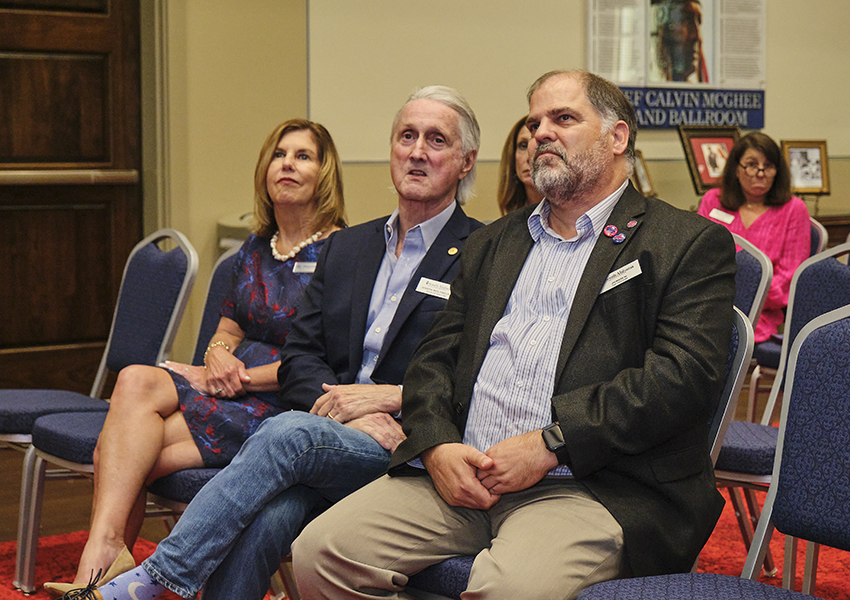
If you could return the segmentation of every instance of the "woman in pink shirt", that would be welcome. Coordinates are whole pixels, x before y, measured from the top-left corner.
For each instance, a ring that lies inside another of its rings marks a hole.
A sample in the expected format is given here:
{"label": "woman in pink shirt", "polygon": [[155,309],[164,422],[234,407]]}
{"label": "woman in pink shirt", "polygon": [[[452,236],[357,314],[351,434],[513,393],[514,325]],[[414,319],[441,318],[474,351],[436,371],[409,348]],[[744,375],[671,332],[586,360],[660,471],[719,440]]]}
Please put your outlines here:
{"label": "woman in pink shirt", "polygon": [[784,321],[784,309],[787,305],[791,280],[796,269],[811,253],[811,233],[808,209],[802,200],[791,195],[789,168],[777,144],[768,135],[754,131],[740,139],[732,149],[724,167],[721,187],[708,191],[702,198],[698,212],[751,242],[769,257],[773,265],[773,278],[763,310],[755,329],[755,343],[762,342],[770,338]]}

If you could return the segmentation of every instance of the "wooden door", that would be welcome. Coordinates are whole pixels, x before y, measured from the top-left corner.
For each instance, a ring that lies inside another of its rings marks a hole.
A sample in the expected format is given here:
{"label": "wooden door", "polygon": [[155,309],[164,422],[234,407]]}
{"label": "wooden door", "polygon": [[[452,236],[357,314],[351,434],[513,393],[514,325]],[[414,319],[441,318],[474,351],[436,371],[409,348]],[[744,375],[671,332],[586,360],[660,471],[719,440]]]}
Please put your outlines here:
{"label": "wooden door", "polygon": [[140,97],[139,0],[0,0],[0,388],[61,388],[88,393],[107,338],[124,263],[133,245],[142,238]]}

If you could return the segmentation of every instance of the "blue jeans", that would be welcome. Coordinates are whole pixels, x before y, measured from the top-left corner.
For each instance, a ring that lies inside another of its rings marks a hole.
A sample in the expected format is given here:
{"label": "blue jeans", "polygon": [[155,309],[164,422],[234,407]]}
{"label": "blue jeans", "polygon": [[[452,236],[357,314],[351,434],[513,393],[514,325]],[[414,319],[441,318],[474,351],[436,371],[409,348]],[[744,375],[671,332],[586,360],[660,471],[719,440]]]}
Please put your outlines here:
{"label": "blue jeans", "polygon": [[204,598],[215,598],[219,587],[230,587],[232,597],[261,599],[268,590],[270,578],[306,521],[337,501],[384,473],[388,467],[390,454],[368,435],[325,418],[298,411],[291,411],[267,419],[245,443],[229,466],[214,477],[194,498],[170,535],[159,544],[156,552],[142,564],[148,574],[165,587],[185,598],[193,598],[210,578]]}

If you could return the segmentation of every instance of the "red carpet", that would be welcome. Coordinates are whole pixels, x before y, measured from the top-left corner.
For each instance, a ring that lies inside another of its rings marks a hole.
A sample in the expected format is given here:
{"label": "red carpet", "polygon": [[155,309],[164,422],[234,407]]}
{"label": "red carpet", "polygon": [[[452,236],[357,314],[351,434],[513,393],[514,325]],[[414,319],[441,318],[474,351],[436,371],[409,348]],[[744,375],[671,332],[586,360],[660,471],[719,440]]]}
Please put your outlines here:
{"label": "red carpet", "polygon": [[[713,535],[700,556],[700,571],[740,576],[746,554],[731,505],[728,501]],[[69,534],[46,537],[40,540],[35,582],[39,585],[46,581],[68,581],[72,577],[88,532],[76,532]],[[823,546],[820,555],[816,592],[817,597],[832,600],[850,600],[850,554]],[[2,542],[0,546],[0,600],[22,600],[23,595],[12,589],[15,557],[15,542]],[[779,566],[780,571],[776,578],[760,580],[781,587],[781,568],[784,549],[784,536],[775,532],[771,545],[773,556]],[[138,564],[155,550],[155,544],[140,539],[133,554]],[[800,543],[799,570],[798,579],[802,579],[802,566],[804,562],[804,545]],[[40,589],[35,595],[28,597],[34,600],[41,600],[49,597]],[[180,600],[178,596],[168,593],[161,597],[168,600]]]}

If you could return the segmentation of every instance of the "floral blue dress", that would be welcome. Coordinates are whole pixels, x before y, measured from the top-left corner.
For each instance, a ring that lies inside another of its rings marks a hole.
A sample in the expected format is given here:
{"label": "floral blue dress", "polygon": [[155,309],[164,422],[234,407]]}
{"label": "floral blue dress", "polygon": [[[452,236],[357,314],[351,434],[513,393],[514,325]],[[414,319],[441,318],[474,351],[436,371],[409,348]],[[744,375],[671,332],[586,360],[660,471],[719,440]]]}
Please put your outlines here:
{"label": "floral blue dress", "polygon": [[[315,263],[325,240],[320,240],[304,248],[292,259],[282,262],[271,256],[270,239],[251,235],[243,245],[238,254],[233,274],[233,283],[219,314],[236,322],[245,333],[245,337],[233,353],[249,368],[265,365],[279,360],[279,352],[290,330],[301,292],[309,282],[313,272],[292,272],[296,263]],[[170,372],[177,390],[180,408],[202,456],[205,467],[224,467],[230,462],[248,436],[254,433],[263,420],[283,412],[277,405],[278,392],[256,392],[236,398],[224,399],[203,395],[189,385],[188,381],[178,373]]]}

